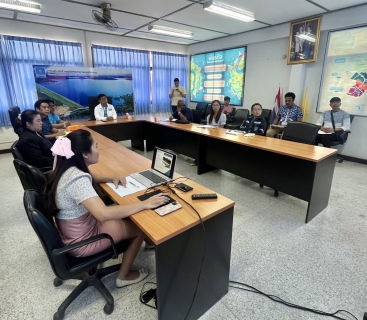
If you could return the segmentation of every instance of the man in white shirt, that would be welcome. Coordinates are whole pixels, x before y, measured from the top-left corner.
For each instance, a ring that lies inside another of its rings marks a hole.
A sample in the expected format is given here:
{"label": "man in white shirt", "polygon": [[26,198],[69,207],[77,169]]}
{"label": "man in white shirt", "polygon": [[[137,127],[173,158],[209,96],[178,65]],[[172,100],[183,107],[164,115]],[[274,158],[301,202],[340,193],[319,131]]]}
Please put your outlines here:
{"label": "man in white shirt", "polygon": [[101,103],[95,107],[94,112],[95,118],[96,120],[109,121],[117,119],[117,114],[113,105],[109,104],[108,103],[107,96],[104,94],[99,94],[98,97],[98,101]]}
{"label": "man in white shirt", "polygon": [[318,134],[316,140],[316,144],[322,143],[324,147],[331,148],[331,142],[341,140],[340,136],[343,131],[350,131],[350,115],[346,112],[340,109],[341,103],[341,99],[338,97],[333,97],[330,101],[330,107],[333,109],[330,111],[324,111],[320,117],[315,124],[322,126],[320,130],[325,134]]}
{"label": "man in white shirt", "polygon": [[186,92],[184,87],[180,86],[180,83],[178,78],[175,78],[174,81],[174,86],[170,88],[169,97],[171,100],[172,113],[174,113],[177,109],[177,103],[179,99],[187,98],[186,97]]}

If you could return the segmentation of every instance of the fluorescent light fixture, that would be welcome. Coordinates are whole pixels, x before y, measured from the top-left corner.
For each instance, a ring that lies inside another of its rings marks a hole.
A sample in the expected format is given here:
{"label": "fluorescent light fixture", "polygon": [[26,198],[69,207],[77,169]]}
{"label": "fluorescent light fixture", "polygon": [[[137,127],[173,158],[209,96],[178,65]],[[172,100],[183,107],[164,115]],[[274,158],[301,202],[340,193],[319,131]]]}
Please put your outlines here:
{"label": "fluorescent light fixture", "polygon": [[36,13],[40,13],[41,11],[41,4],[30,1],[22,0],[23,1],[9,0],[0,0],[0,8],[10,9],[13,10],[29,12]]}
{"label": "fluorescent light fixture", "polygon": [[316,41],[315,36],[311,35],[302,34],[298,34],[298,35],[295,36],[297,37],[311,42],[315,42]]}
{"label": "fluorescent light fixture", "polygon": [[193,36],[193,32],[182,30],[170,28],[162,26],[154,25],[150,25],[149,27],[148,25],[148,30],[155,33],[160,34],[177,37],[188,38],[192,38]]}
{"label": "fluorescent light fixture", "polygon": [[208,11],[226,16],[232,18],[243,21],[248,22],[254,21],[255,17],[254,13],[249,12],[236,7],[235,7],[216,1],[211,0],[203,4],[203,8]]}

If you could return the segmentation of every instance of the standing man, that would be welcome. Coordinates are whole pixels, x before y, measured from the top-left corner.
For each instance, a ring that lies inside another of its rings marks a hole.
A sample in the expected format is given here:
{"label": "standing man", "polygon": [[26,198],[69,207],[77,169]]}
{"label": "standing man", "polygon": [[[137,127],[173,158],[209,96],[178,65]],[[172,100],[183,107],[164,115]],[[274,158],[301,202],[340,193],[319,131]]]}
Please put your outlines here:
{"label": "standing man", "polygon": [[228,120],[231,115],[233,111],[233,107],[229,105],[230,101],[230,97],[226,96],[224,99],[224,104],[223,108],[222,113],[226,115],[227,119]]}
{"label": "standing man", "polygon": [[273,137],[277,134],[283,134],[284,128],[288,123],[292,121],[298,121],[298,122],[302,121],[303,115],[300,107],[294,104],[295,96],[294,92],[289,92],[285,94],[285,105],[281,106],[278,111],[276,118],[274,120],[273,125],[280,125],[284,127],[275,127],[271,126],[265,135],[268,137]]}
{"label": "standing man", "polygon": [[48,117],[50,113],[50,109],[49,107],[48,100],[39,100],[35,102],[34,107],[37,112],[41,115],[42,121],[42,128],[41,132],[45,137],[46,139],[50,140],[51,144],[55,142],[57,136],[63,136],[65,132],[61,129],[57,129],[53,127]]}
{"label": "standing man", "polygon": [[178,78],[175,78],[174,81],[174,86],[170,88],[169,97],[171,99],[171,103],[172,113],[174,113],[177,109],[177,103],[179,99],[187,98],[186,97],[186,92],[184,87],[180,86],[180,83]]}
{"label": "standing man", "polygon": [[318,134],[316,140],[316,145],[322,143],[324,147],[331,148],[331,141],[337,141],[341,140],[340,137],[343,131],[350,131],[350,115],[346,112],[340,109],[341,103],[341,99],[338,97],[333,97],[330,102],[331,111],[324,111],[320,117],[315,124],[322,126],[320,130],[325,134]]}
{"label": "standing man", "polygon": [[187,121],[191,122],[193,121],[193,117],[191,109],[187,108],[186,109],[185,103],[183,99],[179,99],[177,103],[177,109],[169,119],[171,120],[173,119]]}
{"label": "standing man", "polygon": [[111,121],[117,119],[117,114],[113,105],[109,104],[108,105],[108,100],[106,95],[104,94],[99,94],[97,98],[100,103],[100,104],[95,107],[94,111],[95,119],[98,120],[107,121]]}
{"label": "standing man", "polygon": [[49,119],[51,124],[52,124],[53,128],[60,129],[64,129],[71,124],[70,123],[69,121],[62,121],[57,114],[55,114],[54,100],[46,100],[48,103],[50,111],[50,113],[48,116]]}

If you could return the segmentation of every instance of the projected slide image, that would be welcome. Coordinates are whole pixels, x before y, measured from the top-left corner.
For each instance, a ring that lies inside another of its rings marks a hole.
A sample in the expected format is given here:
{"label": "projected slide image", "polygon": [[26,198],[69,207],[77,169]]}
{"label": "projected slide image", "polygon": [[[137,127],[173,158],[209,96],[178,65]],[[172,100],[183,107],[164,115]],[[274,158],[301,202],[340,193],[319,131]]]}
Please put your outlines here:
{"label": "projected slide image", "polygon": [[191,57],[191,70],[190,79],[191,101],[196,102],[211,102],[216,99],[224,103],[224,97],[228,95],[231,99],[231,105],[242,105],[243,98],[244,82],[246,62],[246,47],[227,50],[203,54],[195,55]]}

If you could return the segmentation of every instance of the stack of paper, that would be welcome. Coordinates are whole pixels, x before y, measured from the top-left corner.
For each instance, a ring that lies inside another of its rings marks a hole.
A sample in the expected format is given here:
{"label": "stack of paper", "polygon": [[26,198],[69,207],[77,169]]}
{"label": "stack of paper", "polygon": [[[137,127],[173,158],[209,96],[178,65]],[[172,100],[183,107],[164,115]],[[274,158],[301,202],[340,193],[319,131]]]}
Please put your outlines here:
{"label": "stack of paper", "polygon": [[199,125],[198,128],[217,128],[215,126],[209,125]]}
{"label": "stack of paper", "polygon": [[243,131],[235,130],[227,130],[226,132],[227,134],[240,135],[244,134],[244,133]]}
{"label": "stack of paper", "polygon": [[107,183],[107,185],[121,197],[141,191],[147,189],[146,187],[139,182],[132,178],[133,177],[128,176],[127,178],[126,176],[126,187],[124,187],[121,185],[119,185],[117,189],[113,183]]}

